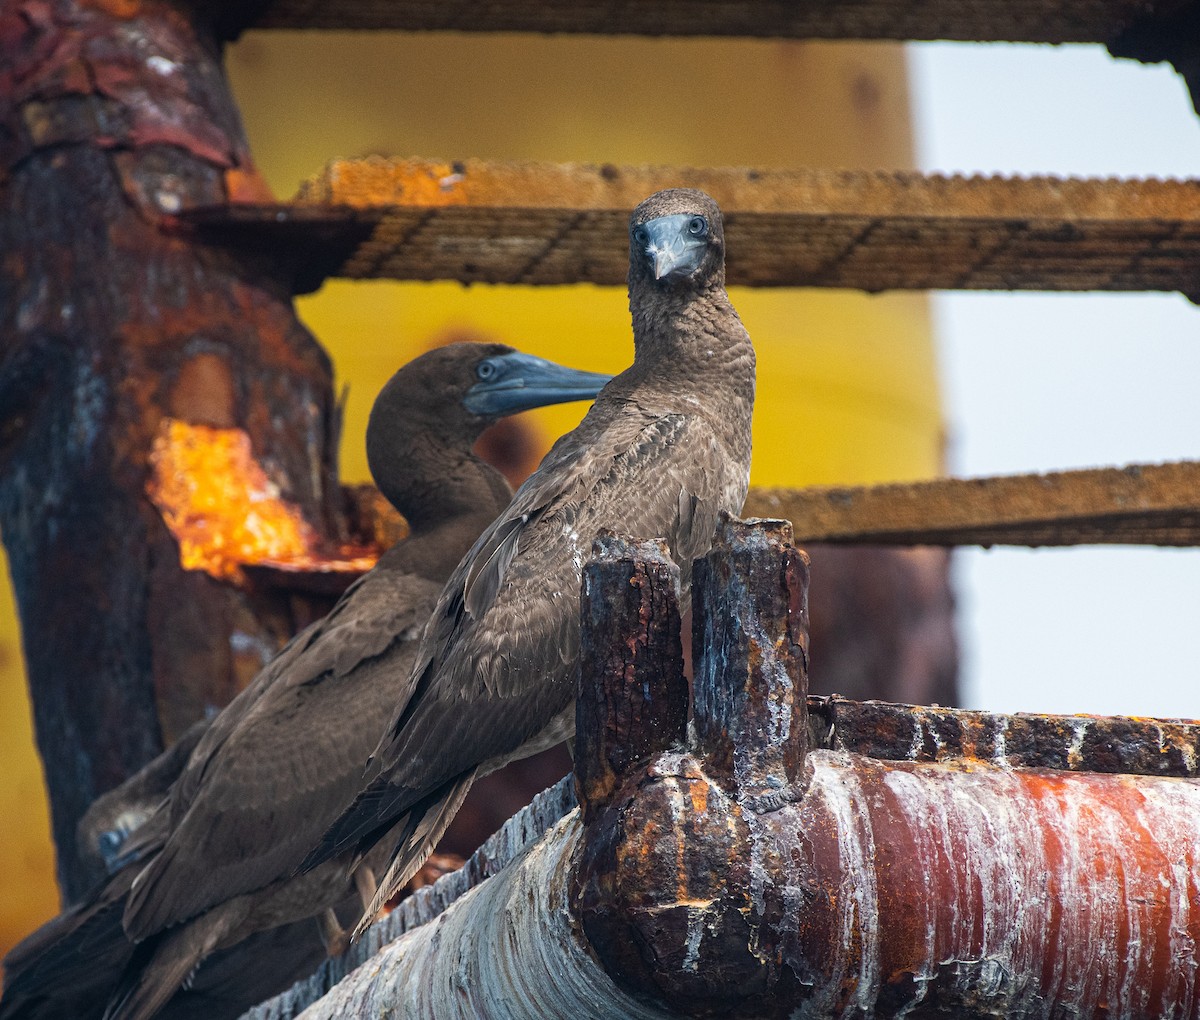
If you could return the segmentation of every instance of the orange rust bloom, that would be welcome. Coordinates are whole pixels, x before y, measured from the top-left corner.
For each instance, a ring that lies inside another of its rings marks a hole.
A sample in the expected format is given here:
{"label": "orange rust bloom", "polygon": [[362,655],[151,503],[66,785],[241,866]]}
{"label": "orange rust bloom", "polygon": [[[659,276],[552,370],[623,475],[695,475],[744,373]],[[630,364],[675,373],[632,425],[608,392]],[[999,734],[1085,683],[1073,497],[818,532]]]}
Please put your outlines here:
{"label": "orange rust bloom", "polygon": [[286,569],[319,569],[363,571],[375,564],[374,554],[339,560],[319,554],[320,538],[295,505],[282,498],[278,486],[271,481],[253,456],[249,436],[241,429],[204,426],[166,418],[149,456],[152,472],[146,491],[180,545],[180,560],[185,569],[200,569],[219,579],[244,582],[243,564],[270,564]]}

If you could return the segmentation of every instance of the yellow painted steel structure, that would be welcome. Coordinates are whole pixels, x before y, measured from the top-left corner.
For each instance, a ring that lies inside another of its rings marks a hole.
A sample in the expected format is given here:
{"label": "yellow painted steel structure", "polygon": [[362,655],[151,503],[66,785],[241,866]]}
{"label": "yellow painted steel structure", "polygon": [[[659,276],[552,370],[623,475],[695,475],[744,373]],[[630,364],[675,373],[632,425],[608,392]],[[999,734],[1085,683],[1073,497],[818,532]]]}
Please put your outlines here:
{"label": "yellow painted steel structure", "polygon": [[[251,33],[229,51],[229,70],[257,159],[272,186],[285,197],[330,157],[382,154],[655,164],[909,168],[913,159],[903,52],[898,47],[870,44],[435,34],[269,33]],[[868,296],[850,292],[736,289],[731,293],[759,352],[759,393],[755,422],[753,484],[851,483],[933,477],[941,465],[941,424],[928,306],[922,295]],[[333,281],[299,304],[302,316],[330,351],[350,393],[342,450],[343,478],[367,479],[362,435],[373,394],[400,363],[448,335],[493,338],[582,368],[615,371],[629,363],[632,349],[625,293],[617,287],[530,288]],[[7,837],[0,841],[0,952],[57,909],[48,818],[32,736],[11,596],[6,584],[0,595],[0,811]],[[575,405],[529,413],[527,418],[544,444],[576,423],[583,409]]]}

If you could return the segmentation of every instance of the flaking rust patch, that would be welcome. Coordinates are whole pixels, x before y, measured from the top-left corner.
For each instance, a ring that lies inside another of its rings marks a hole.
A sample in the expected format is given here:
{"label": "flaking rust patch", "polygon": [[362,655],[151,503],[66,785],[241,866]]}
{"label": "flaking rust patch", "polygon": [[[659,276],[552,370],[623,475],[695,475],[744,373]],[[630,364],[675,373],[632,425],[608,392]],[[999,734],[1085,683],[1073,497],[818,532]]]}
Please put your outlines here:
{"label": "flaking rust patch", "polygon": [[689,785],[693,812],[697,815],[702,815],[706,813],[708,808],[708,798],[709,788],[707,782],[692,780]]}

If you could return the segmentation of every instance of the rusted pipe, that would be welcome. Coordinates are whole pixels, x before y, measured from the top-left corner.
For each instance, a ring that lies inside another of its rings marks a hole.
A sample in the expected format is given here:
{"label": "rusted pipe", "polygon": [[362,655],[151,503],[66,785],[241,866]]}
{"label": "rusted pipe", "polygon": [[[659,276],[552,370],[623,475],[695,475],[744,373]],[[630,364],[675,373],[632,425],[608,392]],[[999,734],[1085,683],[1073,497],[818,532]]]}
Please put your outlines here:
{"label": "rusted pipe", "polygon": [[[623,986],[683,1015],[951,1016],[1200,1016],[1195,979],[1200,913],[1190,908],[1200,889],[1200,785],[1190,779],[1013,768],[962,756],[927,762],[881,760],[825,747],[804,752],[806,728],[793,726],[790,751],[779,745],[780,720],[793,720],[804,699],[803,640],[802,596],[788,584],[786,533],[777,523],[727,524],[705,569],[696,570],[694,603],[712,623],[696,623],[696,744],[668,750],[619,777],[619,791],[585,828],[574,890],[582,927],[608,972]],[[748,696],[741,679],[746,664],[771,681],[769,696]],[[751,552],[769,545],[777,568],[772,572]],[[755,632],[755,619],[774,621],[771,631]],[[764,800],[764,789],[787,794]]]}
{"label": "rusted pipe", "polygon": [[[796,1002],[804,1001],[815,1015],[839,1015],[849,1008],[889,1014],[920,1003],[934,1012],[1028,1017],[1053,1016],[1195,1017],[1200,1003],[1195,985],[1200,919],[1190,905],[1197,894],[1200,787],[1187,780],[1013,770],[978,764],[947,766],[888,763],[832,752],[811,755],[812,776],[803,802],[766,821],[766,851],[776,885],[763,898],[774,901],[791,883],[803,893],[803,903],[769,933],[774,947],[798,980]],[[788,867],[788,855],[799,852],[802,863]]]}

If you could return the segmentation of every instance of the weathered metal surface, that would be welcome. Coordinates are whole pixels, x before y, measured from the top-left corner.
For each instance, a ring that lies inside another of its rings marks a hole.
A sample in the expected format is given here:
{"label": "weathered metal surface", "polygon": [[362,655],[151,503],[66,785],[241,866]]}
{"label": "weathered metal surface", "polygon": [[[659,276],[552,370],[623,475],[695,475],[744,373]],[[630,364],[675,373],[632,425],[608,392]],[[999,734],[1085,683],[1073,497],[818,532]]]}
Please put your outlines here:
{"label": "weathered metal surface", "polygon": [[608,970],[635,993],[660,998],[670,1010],[690,1014],[765,1007],[773,982],[753,951],[753,888],[762,882],[761,862],[747,853],[755,812],[773,809],[799,795],[808,731],[804,700],[807,605],[805,561],[790,544],[786,521],[739,522],[724,518],[711,553],[698,562],[693,581],[694,714],[696,743],[690,750],[667,750],[643,769],[631,769],[623,776],[619,794],[586,827],[574,897],[585,933]]}
{"label": "weathered metal surface", "polygon": [[[337,271],[350,278],[453,279],[469,282],[620,284],[625,279],[626,210],[648,192],[673,185],[703,188],[721,203],[730,237],[729,282],[740,285],[850,287],[874,292],[889,289],[1175,290],[1200,295],[1200,182],[1159,180],[945,177],[899,172],[660,167],[368,158],[335,162],[301,191],[296,204],[354,224],[377,222],[372,234]],[[277,230],[276,216],[291,217],[295,205],[235,210],[237,229],[245,239],[253,236],[255,218],[265,241]],[[209,210],[206,229],[218,230],[222,213]]]}
{"label": "weathered metal surface", "polygon": [[769,843],[759,849],[769,876],[759,906],[765,917],[778,910],[779,922],[769,927],[784,970],[798,982],[790,998],[814,1015],[840,1015],[846,1010],[891,1015],[911,1007],[916,1015],[1195,1017],[1199,1010],[1194,983],[1200,920],[1190,908],[1199,881],[1200,787],[1189,781],[1027,771],[983,766],[888,764],[843,754],[816,751],[811,758],[812,776],[803,802],[766,821]]}
{"label": "weathered metal surface", "polygon": [[929,545],[1004,545],[1147,544],[1188,547],[1200,544],[1200,462],[1186,462],[972,479],[949,479],[858,487],[750,490],[745,511],[789,518],[800,541]]}
{"label": "weathered metal surface", "polygon": [[[573,811],[499,875],[472,890],[433,921],[415,928],[384,948],[368,967],[361,968],[303,1013],[305,1020],[372,1020],[379,1017],[448,1020],[541,1020],[552,1016],[585,1020],[669,1020],[676,1015],[623,991],[597,962],[569,910],[570,863],[577,850],[580,829],[579,814]],[[254,1020],[276,1020],[275,1014],[254,1015]]]}
{"label": "weathered metal surface", "polygon": [[[802,800],[761,816],[751,816],[705,774],[701,760],[673,751],[643,772],[639,789],[623,813],[628,852],[619,861],[624,880],[644,883],[614,900],[621,911],[640,906],[626,948],[649,957],[656,985],[640,986],[625,959],[614,965],[613,947],[581,940],[577,909],[588,932],[588,907],[563,894],[573,868],[588,869],[591,832],[573,812],[527,854],[434,920],[409,931],[312,1007],[307,1017],[475,1017],[531,1020],[549,1015],[590,1017],[739,1015],[772,1016],[1146,1017],[1199,1015],[1194,976],[1200,921],[1189,907],[1200,875],[1195,849],[1200,832],[1200,789],[1192,782],[961,765],[897,764],[818,749],[809,755],[809,780]],[[275,1001],[249,1014],[256,1020],[291,1017]],[[622,992],[597,968],[594,953],[631,992]],[[686,981],[698,993],[683,1001],[677,991]],[[716,910],[721,903],[741,904],[743,912]]]}
{"label": "weathered metal surface", "polygon": [[[381,948],[436,919],[472,889],[504,870],[575,808],[574,779],[568,775],[551,788],[536,796],[530,804],[512,817],[472,855],[464,867],[415,892],[401,902],[397,908],[369,929],[362,939],[341,956],[327,960],[315,974],[283,994],[258,1006],[245,1015],[245,1020],[292,1020],[354,971],[353,980],[361,989],[375,965],[358,974],[356,970],[369,961],[376,961]],[[318,1009],[317,1016],[326,1008],[323,1003]]]}
{"label": "weathered metal surface", "polygon": [[71,898],[97,878],[74,855],[75,824],[93,797],[135,771],[202,715],[226,702],[293,630],[296,600],[276,592],[244,593],[181,567],[177,546],[145,494],[149,454],[163,418],[244,430],[273,481],[317,529],[339,535],[340,497],[333,475],[337,415],[327,357],[293,315],[287,285],[237,255],[183,238],[173,217],[186,208],[271,197],[253,166],[212,38],[189,21],[183,5],[147,0],[116,3],[61,0],[6,0],[0,6],[0,517],[20,613],[39,749],[46,769],[62,887]]}
{"label": "weathered metal surface", "polygon": [[788,521],[760,520],[744,523],[722,515],[711,552],[695,564],[693,610],[694,712],[697,746],[709,772],[718,775],[745,802],[765,809],[776,807],[795,792],[808,744],[808,720],[804,694],[792,698],[792,691],[807,691],[808,643],[808,559],[791,544],[792,530]]}
{"label": "weathered metal surface", "polygon": [[678,597],[679,571],[662,540],[633,542],[605,533],[594,541],[591,560],[583,569],[581,597],[581,678],[576,705],[575,774],[579,798],[587,813],[600,810],[615,793],[619,777],[667,746],[683,743],[686,730],[688,698],[684,678]]}
{"label": "weathered metal surface", "polygon": [[999,714],[947,708],[849,701],[836,697],[808,699],[813,745],[890,761],[945,762],[967,759],[1009,767],[1186,778],[1200,778],[1200,721],[1077,715]]}
{"label": "weathered metal surface", "polygon": [[[757,751],[803,698],[803,671],[786,667],[794,640],[778,624],[748,655],[771,680],[771,698],[745,697],[714,668],[698,665],[695,678],[696,742],[686,750],[670,750],[623,777],[620,793],[585,827],[574,899],[586,934],[608,971],[630,989],[684,1015],[832,1016],[1199,1016],[1195,981],[1200,919],[1189,907],[1200,885],[1200,783],[1187,779],[1068,771],[1087,767],[1194,772],[1195,726],[1154,721],[992,717],[977,713],[813,700],[812,750],[796,740],[803,767],[797,782],[783,786],[775,757]],[[744,560],[727,608],[749,618],[744,590],[771,604],[770,572],[749,570]],[[721,734],[736,734],[750,776],[729,770],[722,742],[706,741],[701,713],[722,721]],[[697,659],[729,660],[728,645],[712,627]],[[821,743],[885,752],[891,761],[823,747]],[[773,780],[788,793],[767,803],[756,793]],[[695,605],[719,604],[718,591],[696,591]],[[731,529],[729,543],[744,550],[754,541]],[[713,571],[696,571],[696,586],[712,585]],[[776,576],[785,569],[786,549],[775,554]],[[1014,767],[1032,763],[1060,764],[1060,769]]]}
{"label": "weathered metal surface", "polygon": [[985,0],[967,5],[948,0],[930,0],[917,4],[902,0],[737,0],[669,0],[581,3],[570,0],[502,0],[482,6],[458,0],[341,0],[337,4],[311,0],[276,0],[256,5],[262,9],[255,20],[247,19],[254,27],[304,29],[374,29],[543,32],[658,35],[724,35],[761,37],[885,39],[949,39],[965,41],[1109,42],[1136,21],[1192,8],[1188,0],[1094,0],[1088,3],[1063,3],[1058,0]]}

